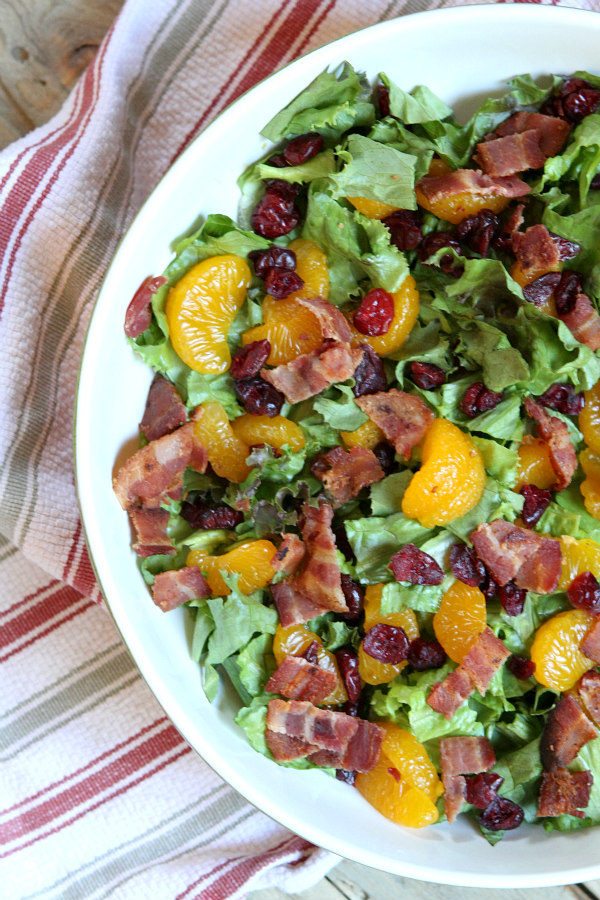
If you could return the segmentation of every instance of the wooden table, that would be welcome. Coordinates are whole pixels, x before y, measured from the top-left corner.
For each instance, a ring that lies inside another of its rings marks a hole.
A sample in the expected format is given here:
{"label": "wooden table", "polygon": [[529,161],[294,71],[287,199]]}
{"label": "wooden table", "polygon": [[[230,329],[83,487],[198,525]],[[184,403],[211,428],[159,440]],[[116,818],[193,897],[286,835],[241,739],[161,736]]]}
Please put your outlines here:
{"label": "wooden table", "polygon": [[[93,57],[99,43],[121,6],[123,0],[0,0],[0,148],[49,119],[61,104],[79,75]],[[414,900],[563,900],[575,897],[581,900],[600,900],[600,881],[563,888],[503,891],[455,888],[404,879],[373,870],[352,862],[343,861],[314,888],[299,895],[306,900],[389,900],[398,897]],[[277,890],[254,892],[252,900],[282,900],[286,895]]]}

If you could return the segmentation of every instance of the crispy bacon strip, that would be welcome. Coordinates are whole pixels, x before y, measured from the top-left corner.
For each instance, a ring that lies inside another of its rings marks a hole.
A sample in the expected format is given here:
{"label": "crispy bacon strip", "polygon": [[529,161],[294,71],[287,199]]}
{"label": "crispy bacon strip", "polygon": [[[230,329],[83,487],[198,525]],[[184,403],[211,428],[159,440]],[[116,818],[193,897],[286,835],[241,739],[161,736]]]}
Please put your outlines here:
{"label": "crispy bacon strip", "polygon": [[568,766],[576,757],[583,746],[598,735],[598,733],[573,695],[564,695],[549,714],[542,735],[540,745],[540,755],[544,768],[549,771]]}
{"label": "crispy bacon strip", "polygon": [[442,774],[442,782],[444,790],[444,809],[448,822],[451,824],[455,821],[466,799],[466,780],[464,776],[460,775],[455,775],[451,776]]}
{"label": "crispy bacon strip", "polygon": [[533,128],[520,133],[511,134],[478,144],[475,159],[486,174],[494,177],[511,175],[531,169],[541,168],[545,164],[546,157],[540,146],[540,133]]}
{"label": "crispy bacon strip", "polygon": [[150,387],[143,417],[139,426],[146,439],[150,442],[170,433],[185,423],[187,418],[186,409],[174,385],[160,374],[156,374]]}
{"label": "crispy bacon strip", "polygon": [[176,551],[166,531],[169,519],[169,513],[162,509],[138,509],[134,508],[129,511],[129,517],[135,532],[136,539],[132,546],[136,554],[141,557],[146,557],[157,554],[175,554]]}
{"label": "crispy bacon strip", "polygon": [[600,316],[593,305],[591,300],[585,293],[581,292],[577,296],[574,308],[568,313],[559,316],[579,342],[595,351],[600,350]]}
{"label": "crispy bacon strip", "polygon": [[356,398],[356,403],[362,410],[383,432],[385,436],[394,446],[397,453],[408,459],[413,448],[420,443],[434,418],[433,413],[421,398],[396,389],[383,392],[379,392]]}
{"label": "crispy bacon strip", "polygon": [[271,591],[278,613],[281,625],[285,627],[306,622],[325,612],[324,608],[307,597],[288,580],[271,586]]}
{"label": "crispy bacon strip", "polygon": [[289,761],[307,756],[315,751],[315,746],[300,739],[292,737],[282,733],[278,733],[267,728],[265,735],[267,745],[274,759],[280,762],[284,762]]}
{"label": "crispy bacon strip", "polygon": [[478,774],[489,770],[495,765],[496,759],[494,749],[487,738],[475,736],[455,736],[440,739],[440,754],[442,773],[450,776],[459,775]]}
{"label": "crispy bacon strip", "polygon": [[164,612],[172,610],[190,600],[207,598],[212,595],[208,584],[197,567],[193,566],[156,574],[152,590],[154,603]]}
{"label": "crispy bacon strip", "polygon": [[523,232],[517,231],[513,233],[512,242],[513,250],[523,272],[527,276],[531,273],[543,271],[548,272],[557,270],[560,260],[560,253],[559,246],[545,226],[541,224],[537,224],[528,228]]}
{"label": "crispy bacon strip", "polygon": [[501,196],[513,198],[527,195],[531,189],[524,181],[515,176],[494,178],[477,170],[469,169],[459,169],[440,176],[424,176],[416,185],[431,204],[459,193],[466,193],[494,197]]}
{"label": "crispy bacon strip", "polygon": [[193,423],[189,422],[171,433],[151,442],[134,453],[121,467],[113,480],[113,488],[121,505],[125,510],[136,506],[157,507],[167,497],[180,492],[183,473],[188,466],[204,473],[207,463],[207,453],[194,436]]}
{"label": "crispy bacon strip", "polygon": [[600,727],[600,672],[595,670],[591,670],[582,676],[578,684],[578,691],[579,697],[587,713],[597,727]]}
{"label": "crispy bacon strip", "polygon": [[492,140],[499,137],[516,134],[521,134],[532,129],[538,132],[541,149],[546,157],[555,156],[562,148],[570,131],[569,123],[560,118],[535,112],[520,111],[513,114],[503,121],[497,129],[485,138]]}
{"label": "crispy bacon strip", "polygon": [[267,692],[280,694],[288,699],[307,701],[316,704],[322,703],[329,694],[336,688],[336,677],[334,672],[323,669],[301,657],[288,656],[271,676],[264,687]]}
{"label": "crispy bacon strip", "polygon": [[485,694],[494,674],[510,655],[510,651],[488,626],[474,643],[461,663],[462,668],[469,676],[473,686],[481,695]]}
{"label": "crispy bacon strip", "polygon": [[555,416],[550,415],[542,406],[534,401],[532,397],[527,397],[524,403],[526,414],[536,422],[538,435],[548,444],[550,462],[557,476],[557,490],[562,490],[570,484],[578,464],[575,449],[570,438],[567,425]]}
{"label": "crispy bacon strip", "polygon": [[590,771],[571,772],[566,769],[558,769],[549,773],[543,773],[542,778],[537,812],[537,816],[550,817],[566,814],[584,818],[584,810],[589,803],[593,777]]}
{"label": "crispy bacon strip", "polygon": [[302,561],[305,555],[305,546],[301,539],[294,533],[284,533],[282,536],[282,542],[270,563],[277,572],[283,572],[288,576],[294,573]]}
{"label": "crispy bacon strip", "polygon": [[151,303],[152,296],[168,281],[164,276],[148,276],[141,284],[135,293],[126,310],[124,326],[125,334],[131,338],[135,338],[145,331],[150,325],[152,320]]}
{"label": "crispy bacon strip", "polygon": [[438,683],[434,684],[427,698],[428,705],[449,720],[462,704],[469,698],[473,691],[473,685],[469,674],[459,666]]}
{"label": "crispy bacon strip", "polygon": [[498,518],[490,523],[483,523],[470,536],[477,554],[490,571],[496,582],[502,586],[514,580],[518,587],[540,593],[553,593],[557,588],[561,572],[561,549],[558,541],[512,524]]}
{"label": "crispy bacon strip", "polygon": [[600,665],[600,617],[597,617],[586,633],[581,643],[580,648],[583,653],[590,659]]}
{"label": "crispy bacon strip", "polygon": [[302,306],[309,310],[318,319],[324,341],[333,341],[341,343],[350,343],[352,339],[352,332],[344,315],[338,308],[323,298],[301,298],[296,301]]}
{"label": "crispy bacon strip", "polygon": [[280,365],[272,369],[261,369],[261,377],[282,392],[289,403],[298,403],[318,394],[334,383],[342,382],[350,378],[361,360],[363,351],[357,348],[352,348],[346,343],[329,342],[314,352],[300,355],[289,363]]}
{"label": "crispy bacon strip", "polygon": [[363,488],[381,480],[385,474],[373,452],[363,447],[353,447],[348,450],[338,446],[322,454],[312,465],[312,473],[322,481],[335,506],[339,506],[356,497]]}

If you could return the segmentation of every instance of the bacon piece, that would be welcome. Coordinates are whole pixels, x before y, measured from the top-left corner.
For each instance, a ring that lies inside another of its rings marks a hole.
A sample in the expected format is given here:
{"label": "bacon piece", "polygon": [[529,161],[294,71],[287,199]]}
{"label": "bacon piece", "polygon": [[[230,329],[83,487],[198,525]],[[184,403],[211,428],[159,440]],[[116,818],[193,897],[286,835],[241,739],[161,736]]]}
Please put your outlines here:
{"label": "bacon piece", "polygon": [[372,451],[362,447],[353,447],[348,450],[338,446],[321,455],[313,464],[312,469],[313,474],[322,481],[335,506],[339,506],[356,497],[363,488],[381,480],[385,474],[375,455]]}
{"label": "bacon piece", "polygon": [[451,775],[453,776],[442,775],[442,781],[444,789],[444,809],[448,822],[451,824],[455,821],[466,799],[466,780],[464,776],[460,775]]}
{"label": "bacon piece", "polygon": [[423,438],[434,417],[433,413],[421,398],[396,389],[383,392],[379,392],[356,398],[356,403],[381,430],[385,436],[394,446],[397,453],[408,459],[412,450]]}
{"label": "bacon piece", "polygon": [[287,580],[271,586],[271,591],[278,613],[280,621],[283,627],[306,622],[326,611],[319,605],[299,591]]}
{"label": "bacon piece", "polygon": [[358,348],[352,348],[346,343],[329,342],[314,352],[300,355],[289,363],[280,365],[272,369],[261,369],[261,376],[283,394],[289,403],[298,403],[318,394],[334,383],[342,382],[351,377],[362,358],[363,351]]}
{"label": "bacon piece", "polygon": [[578,684],[578,689],[579,697],[582,702],[586,712],[590,717],[596,726],[600,728],[600,672],[594,670],[590,670],[582,676]]}
{"label": "bacon piece", "polygon": [[431,204],[459,193],[466,193],[494,197],[501,196],[513,198],[527,195],[531,189],[528,184],[515,176],[494,178],[478,170],[468,169],[459,169],[440,176],[424,176],[416,185]]}
{"label": "bacon piece", "polygon": [[151,442],[134,453],[121,467],[113,480],[113,488],[122,507],[128,509],[137,506],[158,507],[163,499],[180,490],[183,473],[188,466],[200,472],[204,472],[207,464],[206,452],[196,439],[193,428],[193,423],[189,422],[171,433]]}
{"label": "bacon piece", "polygon": [[132,546],[136,554],[141,557],[146,557],[157,554],[175,554],[176,551],[166,532],[170,514],[164,509],[138,509],[134,508],[129,511],[129,517],[135,532],[136,539]]}
{"label": "bacon piece", "polygon": [[473,644],[460,665],[469,676],[474,688],[481,694],[485,694],[494,674],[511,654],[504,644],[493,632],[490,628],[486,627]]}
{"label": "bacon piece", "polygon": [[509,135],[518,134],[531,130],[538,131],[540,146],[542,151],[546,157],[555,156],[562,148],[570,131],[569,123],[557,117],[545,115],[540,113],[520,111],[505,119],[495,131],[488,135],[486,139],[493,139]]}
{"label": "bacon piece", "polygon": [[512,237],[520,228],[524,221],[524,217],[525,203],[519,203],[510,210],[502,225],[501,234],[504,238],[510,239],[512,245]]}
{"label": "bacon piece", "polygon": [[172,432],[178,427],[184,424],[187,418],[186,409],[174,385],[160,374],[156,374],[151,384],[146,402],[144,414],[139,426],[146,439],[150,442]]}
{"label": "bacon piece", "polygon": [[271,676],[264,687],[267,692],[280,694],[289,699],[308,701],[315,704],[321,703],[336,687],[336,677],[334,672],[325,670],[301,657],[288,656]]}
{"label": "bacon piece", "polygon": [[[283,735],[298,742],[298,756],[308,755],[304,748],[308,746],[312,759],[322,765],[336,764],[340,768],[362,772],[369,771],[378,761],[384,733],[376,724],[338,712],[318,708],[305,701],[293,701],[271,700],[268,705],[267,716],[267,743],[276,759],[282,759],[276,755],[278,739],[272,735]],[[286,752],[291,752],[292,746],[286,745]]]}
{"label": "bacon piece", "polygon": [[317,317],[320,326],[324,342],[329,340],[341,343],[350,343],[352,339],[352,332],[346,319],[339,309],[325,299],[317,297],[318,298],[300,298],[296,302],[307,309]]}
{"label": "bacon piece", "polygon": [[440,754],[442,774],[450,776],[459,775],[478,774],[489,770],[495,765],[496,759],[493,747],[487,738],[475,736],[455,736],[440,739]]}
{"label": "bacon piece", "polygon": [[557,271],[560,260],[560,253],[559,246],[545,225],[538,224],[528,228],[523,232],[517,231],[513,233],[512,246],[516,257],[525,276],[542,271]]}
{"label": "bacon piece", "polygon": [[567,425],[557,417],[550,415],[544,407],[534,401],[532,397],[526,397],[524,404],[526,413],[536,422],[538,435],[545,441],[548,446],[550,462],[557,477],[556,490],[562,490],[570,484],[578,464],[575,449],[571,441]]}
{"label": "bacon piece", "polygon": [[494,580],[502,586],[514,580],[518,587],[538,593],[553,593],[557,588],[561,572],[561,549],[558,541],[497,518],[492,523],[484,523],[469,535],[478,556],[490,571]]}
{"label": "bacon piece", "polygon": [[300,739],[292,737],[282,733],[278,733],[267,728],[265,732],[266,743],[274,759],[280,762],[285,762],[304,757],[314,752],[315,750],[314,746]]}
{"label": "bacon piece", "polygon": [[282,536],[282,541],[277,551],[271,561],[271,564],[277,572],[283,572],[288,576],[294,573],[302,561],[305,555],[305,546],[301,539],[294,533],[284,533]]}
{"label": "bacon piece", "polygon": [[135,338],[145,331],[150,325],[152,320],[151,301],[152,297],[168,280],[163,276],[148,277],[140,284],[126,310],[124,328],[126,335],[131,338]]}
{"label": "bacon piece", "polygon": [[473,691],[473,686],[470,676],[459,666],[438,683],[434,684],[427,698],[428,705],[435,711],[441,714],[447,719],[451,719],[455,712],[469,697]]}
{"label": "bacon piece", "polygon": [[540,748],[540,755],[543,766],[548,771],[567,766],[574,760],[583,746],[598,735],[596,730],[573,695],[564,695],[549,714],[541,737]]}
{"label": "bacon piece", "polygon": [[478,144],[475,159],[485,173],[491,176],[506,176],[532,169],[540,168],[544,165],[546,157],[540,146],[540,133],[533,129],[519,133],[511,134]]}
{"label": "bacon piece", "polygon": [[584,818],[584,810],[589,803],[593,777],[590,771],[571,772],[566,769],[558,769],[552,772],[543,774],[541,783],[537,813],[538,816],[547,817],[558,816],[564,814]]}
{"label": "bacon piece", "polygon": [[581,291],[577,296],[574,308],[568,313],[559,316],[577,340],[594,351],[600,350],[600,316],[593,305],[589,297]]}
{"label": "bacon piece", "polygon": [[590,659],[600,665],[600,617],[597,617],[586,633],[581,643],[580,648],[583,653]]}
{"label": "bacon piece", "polygon": [[193,599],[203,599],[211,596],[210,588],[197,566],[192,566],[175,570],[171,570],[157,574],[152,589],[154,603],[164,612],[174,609]]}

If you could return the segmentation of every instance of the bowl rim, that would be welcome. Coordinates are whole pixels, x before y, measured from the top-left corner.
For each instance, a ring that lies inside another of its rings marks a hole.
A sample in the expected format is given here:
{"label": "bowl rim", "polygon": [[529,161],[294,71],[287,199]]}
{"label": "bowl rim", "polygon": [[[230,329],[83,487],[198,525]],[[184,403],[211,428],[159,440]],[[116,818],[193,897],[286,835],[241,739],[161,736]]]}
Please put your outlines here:
{"label": "bowl rim", "polygon": [[[143,655],[132,649],[132,636],[126,637],[116,610],[107,596],[89,537],[83,493],[83,466],[79,443],[82,397],[81,388],[90,337],[107,283],[130,233],[136,229],[156,199],[157,194],[166,191],[176,169],[194,150],[195,146],[215,125],[228,117],[249,97],[283,72],[302,67],[305,60],[324,56],[342,45],[343,49],[333,63],[334,67],[344,59],[347,46],[365,35],[392,28],[410,28],[416,20],[427,17],[432,26],[443,25],[446,21],[475,16],[492,21],[499,15],[518,20],[522,25],[540,18],[554,19],[558,25],[572,21],[574,15],[600,25],[600,15],[594,10],[569,7],[506,4],[490,2],[420,11],[386,20],[349,32],[291,61],[252,86],[221,111],[196,135],[155,184],[118,241],[100,285],[85,332],[75,386],[72,432],[75,492],[89,558],[106,608],[143,681],[184,739],[212,770],[258,810],[309,842],[338,856],[374,869],[426,882],[467,887],[516,889],[568,885],[600,878],[600,863],[576,866],[556,873],[503,874],[503,884],[498,884],[496,875],[463,872],[447,868],[432,870],[405,860],[398,865],[364,845],[360,859],[348,856],[343,841],[330,833],[321,831],[318,821],[311,824],[309,832],[303,821],[274,801],[260,788],[239,775],[233,763],[222,757],[208,740],[200,742],[196,736],[191,737],[179,709],[172,710],[169,698],[163,694],[162,679],[151,666],[147,667]],[[323,59],[327,69],[332,64],[330,60]]]}

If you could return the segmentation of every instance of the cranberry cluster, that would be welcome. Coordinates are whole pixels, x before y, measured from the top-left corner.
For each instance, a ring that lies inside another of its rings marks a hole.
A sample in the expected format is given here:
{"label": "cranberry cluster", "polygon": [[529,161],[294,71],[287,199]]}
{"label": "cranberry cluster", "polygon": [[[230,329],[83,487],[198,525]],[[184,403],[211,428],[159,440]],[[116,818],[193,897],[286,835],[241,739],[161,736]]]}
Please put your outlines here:
{"label": "cranberry cluster", "polygon": [[247,412],[254,415],[265,415],[273,417],[279,414],[285,400],[284,395],[268,382],[263,379],[259,373],[266,363],[272,347],[267,339],[246,344],[234,353],[230,369],[230,373],[234,381],[234,388],[237,397]]}
{"label": "cranberry cluster", "polygon": [[572,77],[564,80],[542,107],[540,111],[545,114],[556,116],[564,119],[572,123],[578,123],[584,118],[597,110],[600,105],[600,91],[595,88],[588,82],[582,79]]}
{"label": "cranberry cluster", "polygon": [[249,256],[253,263],[256,274],[264,279],[266,291],[276,299],[283,299],[304,286],[303,280],[296,271],[296,254],[288,248],[272,245],[266,250],[261,250],[252,251]]}
{"label": "cranberry cluster", "polygon": [[461,410],[467,417],[472,419],[485,412],[493,409],[503,400],[503,394],[489,390],[483,382],[475,382],[467,388],[459,404]]}
{"label": "cranberry cluster", "polygon": [[491,600],[497,597],[507,615],[516,616],[523,612],[527,592],[510,582],[502,586],[498,585],[488,571],[483,563],[477,556],[474,549],[464,544],[455,544],[450,550],[449,557],[450,569],[456,579],[470,586],[479,587],[487,600]]}
{"label": "cranberry cluster", "polygon": [[243,521],[243,514],[224,504],[215,504],[211,505],[201,498],[191,501],[187,500],[182,503],[181,516],[196,530],[233,529]]}

